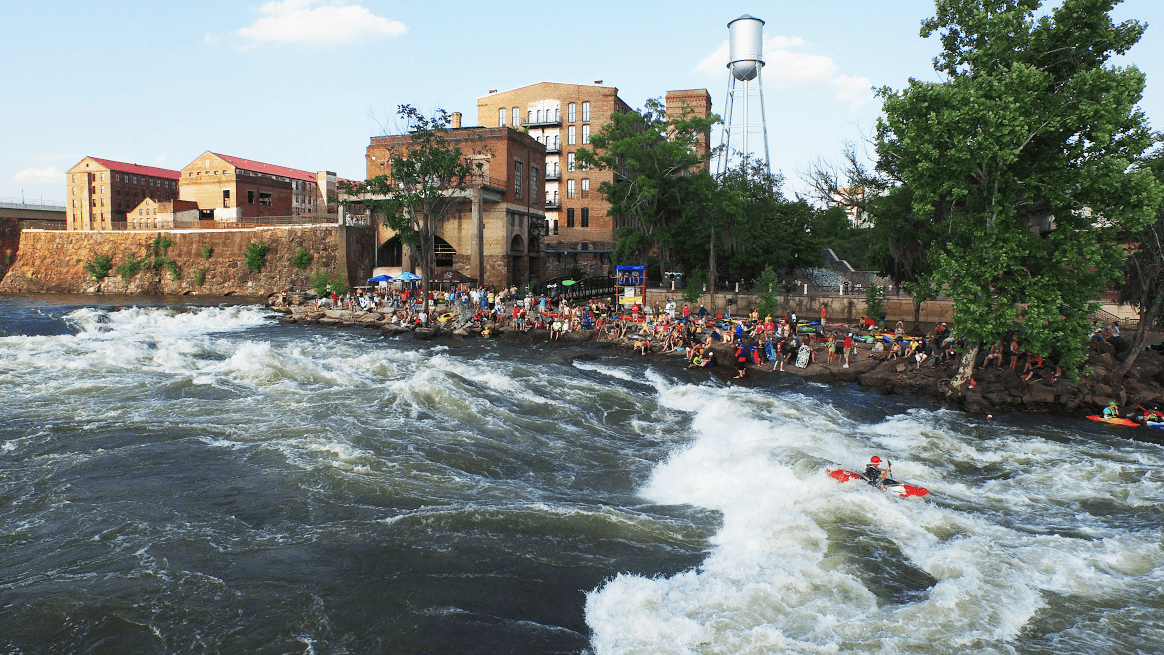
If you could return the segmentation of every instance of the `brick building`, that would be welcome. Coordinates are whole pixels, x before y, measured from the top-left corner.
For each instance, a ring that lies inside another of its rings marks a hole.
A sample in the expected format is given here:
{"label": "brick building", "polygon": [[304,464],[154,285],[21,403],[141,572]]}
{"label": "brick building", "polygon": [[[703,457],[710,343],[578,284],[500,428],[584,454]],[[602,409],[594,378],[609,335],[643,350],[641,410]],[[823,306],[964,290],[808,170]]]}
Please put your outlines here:
{"label": "brick building", "polygon": [[[613,264],[610,257],[615,245],[616,218],[609,215],[610,205],[597,193],[601,182],[614,180],[615,172],[586,169],[576,162],[576,149],[589,144],[591,132],[601,130],[615,112],[626,112],[631,109],[618,95],[617,87],[603,86],[600,80],[593,85],[541,82],[502,92],[492,92],[478,99],[478,124],[484,126],[512,127],[523,130],[546,147],[546,177],[545,190],[548,231],[544,246],[547,279],[562,276],[581,277],[613,274]],[[667,111],[678,110],[685,103],[700,115],[709,115],[711,107],[711,96],[703,89],[667,92]],[[705,148],[709,138],[708,134],[703,141]]]}
{"label": "brick building", "polygon": [[126,223],[128,212],[147,198],[157,201],[173,200],[178,197],[178,181],[181,174],[177,171],[86,156],[66,173],[66,229],[72,231],[96,231],[113,229],[113,223]]}
{"label": "brick building", "polygon": [[224,221],[236,221],[249,218],[335,213],[336,205],[326,202],[336,194],[336,173],[328,171],[310,172],[206,151],[180,171],[179,199],[197,203],[200,218]]}
{"label": "brick building", "polygon": [[[452,269],[491,287],[521,286],[531,279],[542,279],[544,275],[542,248],[546,222],[544,189],[546,165],[546,148],[529,135],[507,127],[460,127],[460,114],[453,114],[453,126],[444,137],[451,143],[460,146],[464,154],[483,167],[467,189],[450,194],[458,209],[436,229],[436,269],[438,276]],[[414,253],[379,219],[377,266],[420,272],[420,263]],[[391,174],[390,158],[394,152],[406,152],[411,141],[409,135],[372,137],[366,152],[367,179]]]}

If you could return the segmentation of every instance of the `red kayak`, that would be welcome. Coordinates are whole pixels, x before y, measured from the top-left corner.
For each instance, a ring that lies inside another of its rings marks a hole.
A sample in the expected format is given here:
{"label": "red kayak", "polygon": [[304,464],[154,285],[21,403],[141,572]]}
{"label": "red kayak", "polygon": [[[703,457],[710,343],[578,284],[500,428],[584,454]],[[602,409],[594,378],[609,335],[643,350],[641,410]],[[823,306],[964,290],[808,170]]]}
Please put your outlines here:
{"label": "red kayak", "polygon": [[[902,497],[919,497],[924,496],[929,493],[928,489],[901,483],[891,479],[884,479],[880,485],[871,485],[884,491],[892,491]],[[826,469],[826,473],[831,477],[841,482],[855,480],[868,481],[863,475],[851,471],[840,469]]]}
{"label": "red kayak", "polygon": [[1106,418],[1100,415],[1092,415],[1087,417],[1089,419],[1095,421],[1109,423],[1109,424],[1133,427],[1138,426],[1139,424],[1129,419],[1113,417],[1114,418]]}

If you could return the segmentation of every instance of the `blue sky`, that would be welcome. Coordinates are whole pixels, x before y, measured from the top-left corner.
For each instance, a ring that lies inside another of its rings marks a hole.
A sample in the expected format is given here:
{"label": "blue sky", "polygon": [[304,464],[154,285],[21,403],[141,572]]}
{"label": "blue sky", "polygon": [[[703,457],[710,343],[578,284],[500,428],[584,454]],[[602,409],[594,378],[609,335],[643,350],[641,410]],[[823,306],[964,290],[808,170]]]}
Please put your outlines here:
{"label": "blue sky", "polygon": [[[763,75],[772,166],[786,175],[791,192],[805,188],[798,176],[818,159],[837,161],[843,144],[871,133],[879,108],[869,86],[903,87],[909,78],[937,79],[930,62],[939,44],[918,37],[920,21],[933,13],[932,0],[664,2],[386,2],[374,0],[286,0],[274,2],[0,2],[0,23],[6,27],[0,46],[0,86],[0,196],[64,199],[63,172],[86,155],[178,169],[206,150],[309,170],[334,170],[344,177],[363,178],[365,145],[378,128],[370,113],[383,116],[402,103],[464,112],[466,126],[476,122],[476,99],[492,89],[509,89],[542,80],[613,85],[634,108],[670,89],[708,88],[715,112],[722,112],[728,76],[717,54],[727,43],[726,22],[746,12],[765,20],[766,64]],[[1116,63],[1136,65],[1149,76],[1142,107],[1155,129],[1164,129],[1164,0],[1129,0],[1115,9],[1117,21],[1133,18],[1150,24],[1144,40]]]}

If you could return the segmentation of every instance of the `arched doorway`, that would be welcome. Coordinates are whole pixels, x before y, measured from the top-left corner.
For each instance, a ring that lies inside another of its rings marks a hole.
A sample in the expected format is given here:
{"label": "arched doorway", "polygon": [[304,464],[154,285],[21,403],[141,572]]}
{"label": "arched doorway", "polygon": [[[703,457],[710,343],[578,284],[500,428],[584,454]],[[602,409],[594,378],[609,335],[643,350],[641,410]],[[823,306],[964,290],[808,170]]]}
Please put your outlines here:
{"label": "arched doorway", "polygon": [[385,241],[380,247],[377,257],[378,266],[387,267],[403,267],[403,245],[401,240],[397,235]]}

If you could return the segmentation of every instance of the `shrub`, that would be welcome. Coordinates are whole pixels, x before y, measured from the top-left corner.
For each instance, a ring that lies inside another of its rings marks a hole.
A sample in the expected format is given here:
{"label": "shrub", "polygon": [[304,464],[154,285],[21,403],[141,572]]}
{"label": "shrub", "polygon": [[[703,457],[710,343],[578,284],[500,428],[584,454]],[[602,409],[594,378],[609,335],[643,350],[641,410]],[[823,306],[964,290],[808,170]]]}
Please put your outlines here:
{"label": "shrub", "polygon": [[300,270],[305,270],[311,261],[311,256],[307,251],[301,248],[294,257],[292,261],[293,266]]}
{"label": "shrub", "polygon": [[154,264],[154,269],[156,269],[163,265],[171,274],[171,279],[175,281],[179,280],[181,276],[179,268],[174,260],[164,257],[155,257]]}
{"label": "shrub", "polygon": [[682,298],[684,302],[690,305],[697,304],[703,292],[703,286],[707,277],[705,272],[701,269],[695,269],[688,277]]}
{"label": "shrub", "polygon": [[196,285],[200,287],[204,285],[206,276],[207,270],[206,268],[202,268],[196,273],[195,277],[195,281]]}
{"label": "shrub", "polygon": [[248,245],[244,254],[244,262],[248,269],[253,273],[258,273],[265,266],[267,255],[269,249],[267,245],[262,245],[251,242]]}
{"label": "shrub", "polygon": [[205,245],[201,247],[201,253],[204,259],[209,260],[213,252],[214,248],[209,245]]}
{"label": "shrub", "polygon": [[91,260],[83,265],[83,270],[90,274],[95,283],[100,283],[109,273],[113,266],[112,261],[113,259],[112,254],[100,254],[93,252]]}
{"label": "shrub", "polygon": [[310,285],[317,295],[322,296],[328,293],[329,285],[331,291],[337,294],[346,294],[349,290],[346,273],[338,263],[334,270],[322,269],[317,269],[313,274],[310,281]]}
{"label": "shrub", "polygon": [[771,265],[767,265],[763,271],[760,277],[756,282],[755,295],[757,302],[757,309],[761,317],[775,314],[778,310],[779,302],[777,288],[777,276]]}
{"label": "shrub", "polygon": [[866,317],[880,321],[885,316],[884,301],[885,295],[884,290],[880,285],[872,283],[866,292]]}
{"label": "shrub", "polygon": [[126,262],[114,269],[119,276],[127,283],[134,277],[139,274],[148,262],[148,258],[144,256],[139,259],[132,254],[127,257]]}
{"label": "shrub", "polygon": [[171,240],[158,236],[153,241],[150,248],[150,254],[156,258],[163,257],[167,254],[168,248],[174,244]]}

